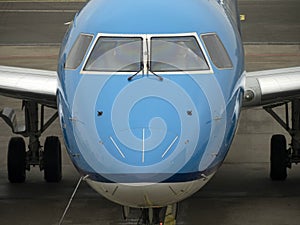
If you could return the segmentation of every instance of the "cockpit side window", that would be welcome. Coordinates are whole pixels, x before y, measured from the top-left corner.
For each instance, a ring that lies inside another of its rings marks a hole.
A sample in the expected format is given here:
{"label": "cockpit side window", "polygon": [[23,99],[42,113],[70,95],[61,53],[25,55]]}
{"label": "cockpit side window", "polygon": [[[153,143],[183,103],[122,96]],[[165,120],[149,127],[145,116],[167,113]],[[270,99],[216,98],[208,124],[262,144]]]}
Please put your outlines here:
{"label": "cockpit side window", "polygon": [[134,72],[142,70],[143,54],[143,39],[140,37],[100,37],[94,47],[85,66],[84,71],[110,72]]}
{"label": "cockpit side window", "polygon": [[81,63],[92,40],[93,38],[93,36],[92,35],[84,34],[80,34],[76,41],[75,42],[67,58],[65,66],[66,69],[76,69]]}
{"label": "cockpit side window", "polygon": [[230,69],[233,67],[232,62],[225,48],[217,34],[206,34],[201,36],[204,43],[207,49],[212,61],[217,68],[222,69]]}
{"label": "cockpit side window", "polygon": [[157,72],[165,72],[188,71],[196,71],[209,70],[209,66],[199,45],[195,37],[193,36],[181,36],[177,37],[151,37],[151,47],[150,66],[152,71]]}

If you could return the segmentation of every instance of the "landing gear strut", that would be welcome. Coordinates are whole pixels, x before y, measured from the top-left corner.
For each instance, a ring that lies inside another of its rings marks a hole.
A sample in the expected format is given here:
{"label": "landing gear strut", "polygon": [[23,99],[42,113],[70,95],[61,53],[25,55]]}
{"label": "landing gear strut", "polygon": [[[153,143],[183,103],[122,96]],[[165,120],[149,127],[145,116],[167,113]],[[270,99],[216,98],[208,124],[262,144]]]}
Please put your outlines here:
{"label": "landing gear strut", "polygon": [[166,211],[166,207],[162,207],[164,208],[153,208],[147,209],[149,208],[141,209],[142,213],[140,220],[138,223],[138,225],[160,225],[164,224],[165,215]]}
{"label": "landing gear strut", "polygon": [[[293,163],[298,164],[300,161],[300,100],[297,99],[290,102],[292,103],[285,103],[277,105],[265,107],[264,108],[289,134],[291,137],[291,142],[289,150],[287,147],[286,140],[284,135],[277,134],[272,136],[271,143],[271,155],[270,176],[272,180],[285,180],[287,176],[287,168],[291,168]],[[272,109],[283,105],[285,106],[285,121]],[[291,121],[291,126],[289,125]]]}
{"label": "landing gear strut", "polygon": [[20,183],[25,182],[26,176],[26,170],[30,170],[31,166],[39,166],[40,170],[44,170],[44,177],[47,182],[58,182],[62,179],[61,170],[61,146],[58,137],[47,137],[43,150],[39,140],[42,134],[55,120],[59,116],[56,111],[44,124],[44,105],[39,106],[37,102],[31,101],[23,101],[23,105],[25,117],[25,126],[19,126],[16,119],[16,115],[13,109],[5,108],[0,111],[0,116],[11,128],[13,133],[20,135],[26,138],[29,138],[28,150],[27,152],[23,137],[12,137],[8,146],[8,156],[7,160],[8,178],[11,183]]}
{"label": "landing gear strut", "polygon": [[156,208],[147,208],[141,209],[141,216],[138,222],[138,225],[175,225],[176,223],[177,214],[178,210],[178,204],[174,204],[166,207]]}

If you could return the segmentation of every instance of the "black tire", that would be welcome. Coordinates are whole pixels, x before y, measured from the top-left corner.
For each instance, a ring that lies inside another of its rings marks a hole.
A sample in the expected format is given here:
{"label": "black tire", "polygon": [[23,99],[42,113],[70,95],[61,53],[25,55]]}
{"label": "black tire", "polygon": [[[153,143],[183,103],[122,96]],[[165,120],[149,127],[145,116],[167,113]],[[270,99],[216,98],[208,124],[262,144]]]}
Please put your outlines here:
{"label": "black tire", "polygon": [[62,169],[61,148],[61,144],[58,137],[54,136],[49,136],[51,137],[47,137],[44,146],[43,162],[44,164],[44,178],[47,182],[51,182],[56,183],[61,181],[62,177]]}
{"label": "black tire", "polygon": [[270,160],[271,158],[270,173],[270,178],[273,180],[284,181],[287,177],[287,151],[286,140],[284,135],[273,135],[271,141],[271,155]]}
{"label": "black tire", "polygon": [[7,164],[8,176],[8,180],[12,183],[24,183],[26,179],[26,147],[23,138],[19,137],[14,137],[10,139],[8,147]]}

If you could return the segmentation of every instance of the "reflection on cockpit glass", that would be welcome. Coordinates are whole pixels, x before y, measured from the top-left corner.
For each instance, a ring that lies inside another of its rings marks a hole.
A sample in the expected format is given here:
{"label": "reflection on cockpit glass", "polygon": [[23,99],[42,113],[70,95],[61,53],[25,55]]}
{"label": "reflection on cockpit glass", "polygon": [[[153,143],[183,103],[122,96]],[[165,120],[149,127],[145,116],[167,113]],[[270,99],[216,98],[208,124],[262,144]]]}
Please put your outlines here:
{"label": "reflection on cockpit glass", "polygon": [[81,63],[92,40],[93,38],[93,36],[92,35],[84,34],[80,34],[72,48],[68,56],[65,64],[65,68],[68,69],[76,69]]}
{"label": "reflection on cockpit glass", "polygon": [[92,51],[84,69],[86,71],[112,72],[133,72],[141,70],[142,66],[143,57],[142,53],[142,49],[143,43],[142,38],[136,37],[100,37],[94,47]]}
{"label": "reflection on cockpit glass", "polygon": [[213,34],[208,34],[202,35],[202,39],[215,66],[220,69],[228,69],[233,67],[231,60],[223,44],[217,34],[211,33]]}
{"label": "reflection on cockpit glass", "polygon": [[168,72],[183,71],[200,71],[209,69],[207,62],[195,37],[191,36],[185,37],[151,37],[151,54],[150,65],[152,71],[159,72]]}

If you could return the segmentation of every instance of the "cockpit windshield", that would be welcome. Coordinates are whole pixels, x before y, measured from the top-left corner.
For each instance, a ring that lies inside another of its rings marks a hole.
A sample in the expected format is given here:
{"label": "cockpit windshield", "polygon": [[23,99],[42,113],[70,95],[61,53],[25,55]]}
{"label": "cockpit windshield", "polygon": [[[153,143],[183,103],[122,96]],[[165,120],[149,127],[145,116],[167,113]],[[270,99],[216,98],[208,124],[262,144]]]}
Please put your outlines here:
{"label": "cockpit windshield", "polygon": [[115,36],[116,35],[109,36],[106,34],[99,36],[94,45],[83,68],[83,72],[100,72],[98,73],[124,72],[135,73],[135,75],[149,73],[156,74],[156,72],[173,72],[177,73],[188,72],[198,72],[210,70],[209,64],[196,37],[196,34],[189,33],[185,37],[183,34],[166,36],[167,35],[143,35],[129,36],[125,35]]}
{"label": "cockpit windshield", "polygon": [[212,61],[217,68],[222,69],[229,69],[233,67],[232,61],[231,60],[223,44],[217,34],[213,33],[211,34],[205,34],[201,36],[204,43],[212,60]]}
{"label": "cockpit windshield", "polygon": [[195,37],[193,36],[186,36],[182,37],[151,37],[151,53],[150,66],[152,71],[159,72],[165,72],[188,71],[197,71],[208,70],[209,68],[202,51]]}
{"label": "cockpit windshield", "polygon": [[100,37],[94,47],[85,66],[84,70],[87,71],[112,72],[134,72],[142,70],[143,54],[143,39],[139,37]]}
{"label": "cockpit windshield", "polygon": [[74,44],[68,56],[65,64],[65,68],[68,69],[75,69],[81,64],[83,59],[90,44],[93,38],[93,36],[88,34],[80,34]]}

